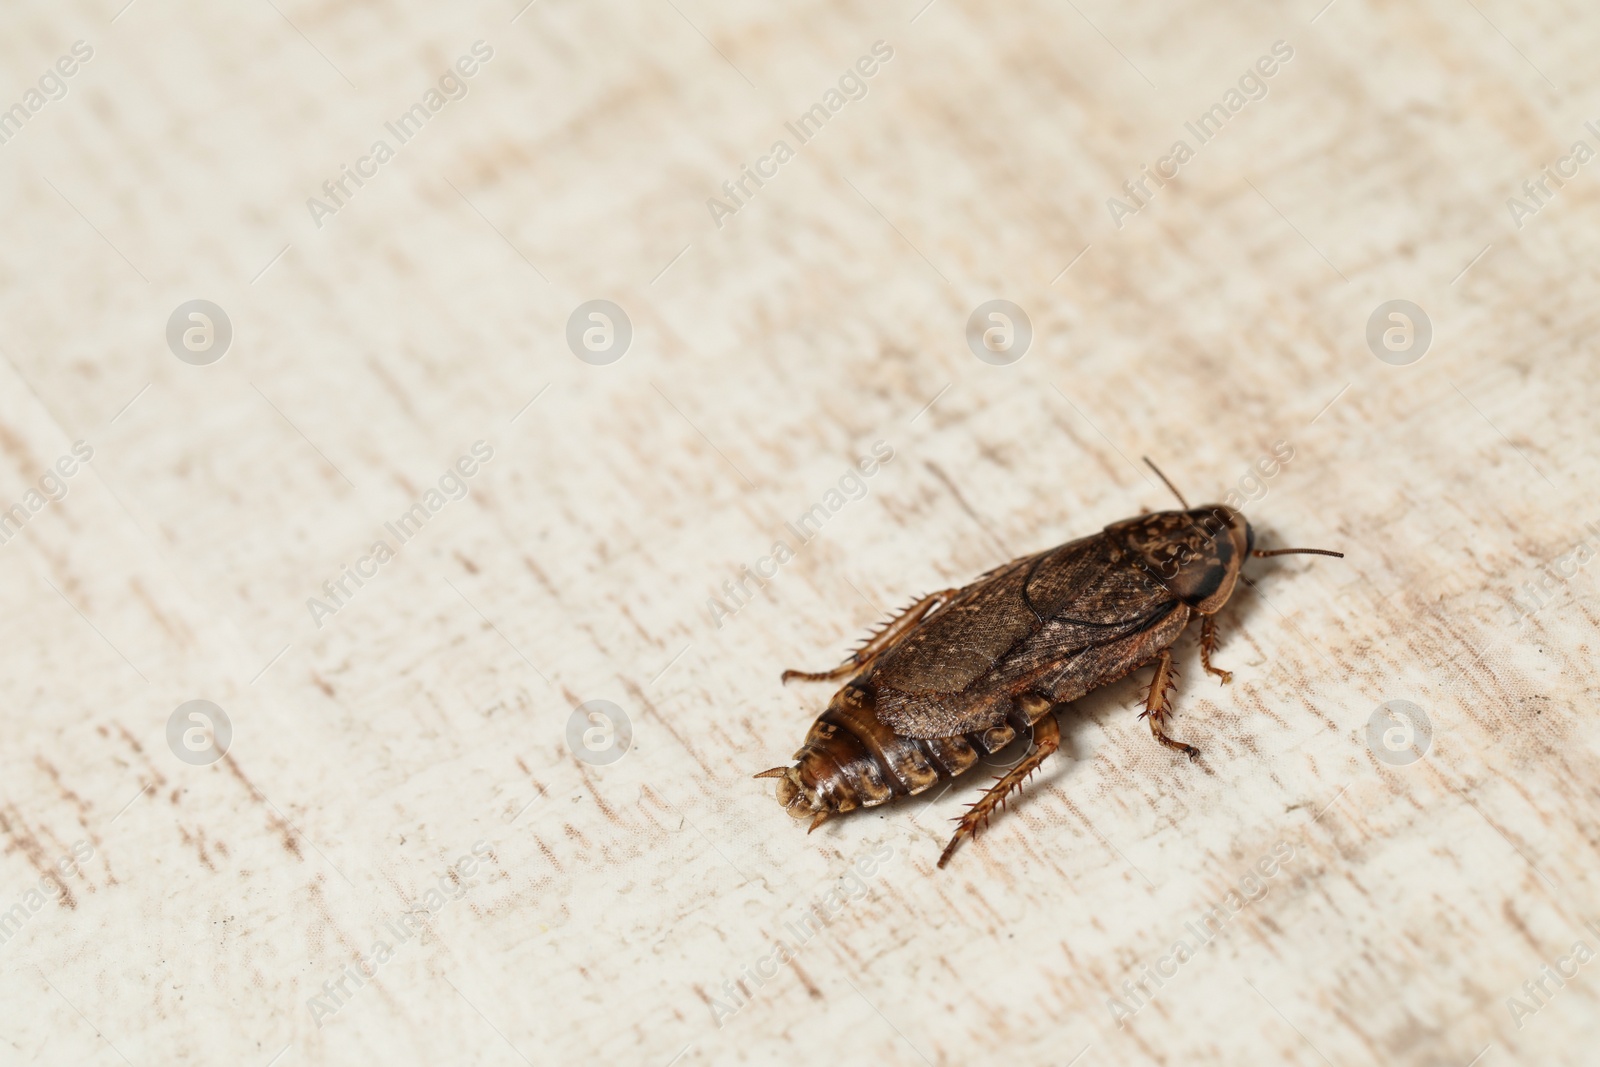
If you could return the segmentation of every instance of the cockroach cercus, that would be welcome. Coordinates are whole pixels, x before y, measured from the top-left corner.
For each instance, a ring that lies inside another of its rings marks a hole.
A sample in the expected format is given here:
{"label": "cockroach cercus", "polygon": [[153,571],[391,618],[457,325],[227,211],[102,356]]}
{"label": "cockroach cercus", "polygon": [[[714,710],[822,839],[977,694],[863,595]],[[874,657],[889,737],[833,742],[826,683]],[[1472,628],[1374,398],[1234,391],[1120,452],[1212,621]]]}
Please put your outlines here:
{"label": "cockroach cercus", "polygon": [[1100,532],[1002,565],[967,585],[926,595],[883,626],[837,669],[820,672],[785,671],[782,680],[832,681],[849,678],[812,726],[792,766],[776,767],[755,776],[777,778],[776,798],[794,818],[811,818],[811,830],[835,815],[925,791],[1031,730],[1033,749],[972,804],[937,863],[942,869],[963,839],[970,837],[1061,743],[1056,714],[1065,705],[1150,663],[1155,666],[1142,711],[1156,740],[1195,759],[1199,750],[1165,733],[1175,681],[1171,648],[1193,619],[1200,619],[1200,658],[1205,671],[1228,683],[1232,675],[1210,663],[1216,640],[1215,616],[1233,594],[1246,558],[1305,553],[1342,557],[1342,553],[1318,549],[1255,550],[1253,529],[1240,511],[1218,503],[1192,509],[1160,471],[1149,464],[1182,504],[1182,510],[1148,513],[1111,524]]}

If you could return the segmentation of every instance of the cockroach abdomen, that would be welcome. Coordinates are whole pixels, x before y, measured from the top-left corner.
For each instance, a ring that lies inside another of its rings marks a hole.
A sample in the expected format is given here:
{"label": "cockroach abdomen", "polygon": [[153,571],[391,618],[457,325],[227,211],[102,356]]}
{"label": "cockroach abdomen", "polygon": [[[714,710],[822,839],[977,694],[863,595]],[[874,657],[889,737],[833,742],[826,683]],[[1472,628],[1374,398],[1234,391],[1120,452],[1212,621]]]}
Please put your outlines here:
{"label": "cockroach abdomen", "polygon": [[956,737],[920,740],[921,744],[945,777],[955,777],[973,766],[979,759],[981,754],[961,736]]}

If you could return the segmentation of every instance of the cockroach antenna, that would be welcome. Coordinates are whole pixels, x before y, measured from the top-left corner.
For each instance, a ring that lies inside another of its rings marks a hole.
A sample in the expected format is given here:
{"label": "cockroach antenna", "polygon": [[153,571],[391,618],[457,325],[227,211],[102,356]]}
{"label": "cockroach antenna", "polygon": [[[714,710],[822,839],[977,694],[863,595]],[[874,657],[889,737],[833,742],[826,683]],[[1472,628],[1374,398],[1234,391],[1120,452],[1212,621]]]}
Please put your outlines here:
{"label": "cockroach antenna", "polygon": [[1340,558],[1344,558],[1344,554],[1338,551],[1309,548],[1286,548],[1274,550],[1256,550],[1251,554],[1257,558],[1264,558],[1292,554],[1315,554]]}
{"label": "cockroach antenna", "polygon": [[1190,508],[1183,496],[1158,467],[1147,457],[1142,457],[1144,461],[1174,495],[1186,511]]}

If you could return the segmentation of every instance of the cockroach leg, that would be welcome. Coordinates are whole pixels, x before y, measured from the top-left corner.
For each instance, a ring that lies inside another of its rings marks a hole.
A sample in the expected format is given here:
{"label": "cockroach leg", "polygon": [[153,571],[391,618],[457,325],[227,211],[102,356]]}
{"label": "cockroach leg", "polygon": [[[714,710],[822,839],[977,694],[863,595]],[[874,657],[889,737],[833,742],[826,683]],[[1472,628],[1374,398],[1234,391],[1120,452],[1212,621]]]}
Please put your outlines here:
{"label": "cockroach leg", "polygon": [[951,598],[959,589],[947,589],[921,598],[900,614],[888,622],[838,667],[828,671],[812,672],[785,670],[780,678],[784,684],[792,680],[815,681],[830,681],[851,676],[868,668],[877,657],[897,643],[904,634],[937,607]]}
{"label": "cockroach leg", "polygon": [[1222,684],[1230,684],[1232,676],[1231,672],[1217,668],[1212,665],[1210,657],[1216,646],[1216,631],[1215,616],[1203,616],[1200,639],[1200,657],[1205,672],[1218,676]]}
{"label": "cockroach leg", "polygon": [[1060,739],[1058,721],[1053,713],[1046,713],[1034,723],[1033,732],[1034,750],[991,787],[960,819],[958,828],[936,864],[940,868],[944,868],[963,838],[975,837],[980,826],[986,825],[993,812],[1000,807],[1008,794],[1021,786],[1049,755],[1059,749]]}
{"label": "cockroach leg", "polygon": [[1170,737],[1163,731],[1163,723],[1171,708],[1170,696],[1176,682],[1176,674],[1172,665],[1172,655],[1169,647],[1161,651],[1155,661],[1155,671],[1146,700],[1146,709],[1142,716],[1148,718],[1152,734],[1163,745],[1183,752],[1192,761],[1199,757],[1200,751],[1193,746]]}

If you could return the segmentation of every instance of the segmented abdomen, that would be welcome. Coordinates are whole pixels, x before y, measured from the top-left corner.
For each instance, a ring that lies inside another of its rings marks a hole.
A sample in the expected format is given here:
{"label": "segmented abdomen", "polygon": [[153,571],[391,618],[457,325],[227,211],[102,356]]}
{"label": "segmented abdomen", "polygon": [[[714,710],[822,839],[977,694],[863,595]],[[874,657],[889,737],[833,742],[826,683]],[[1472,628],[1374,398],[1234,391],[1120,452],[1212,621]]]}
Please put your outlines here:
{"label": "segmented abdomen", "polygon": [[985,730],[944,738],[918,739],[901,736],[875,717],[870,689],[847,685],[813,724],[801,749],[795,755],[801,778],[832,810],[844,811],[883,804],[897,796],[920,793],[941,780],[952,778],[967,770],[981,758],[999,751],[1032,724],[1024,713],[1014,708],[1003,723]]}

